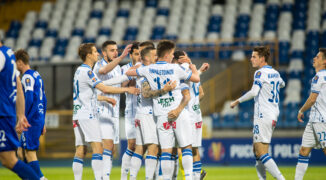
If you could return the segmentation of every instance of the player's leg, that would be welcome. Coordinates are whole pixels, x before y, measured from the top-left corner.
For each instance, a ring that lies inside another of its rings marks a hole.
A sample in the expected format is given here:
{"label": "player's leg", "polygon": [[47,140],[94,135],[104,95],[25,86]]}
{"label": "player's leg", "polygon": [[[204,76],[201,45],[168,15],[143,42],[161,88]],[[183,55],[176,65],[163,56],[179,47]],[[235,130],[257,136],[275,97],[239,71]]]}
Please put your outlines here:
{"label": "player's leg", "polygon": [[192,179],[196,180],[200,180],[201,171],[202,167],[199,151],[198,147],[194,147],[192,148],[193,156],[193,176],[194,178]]}
{"label": "player's leg", "polygon": [[26,164],[20,160],[17,159],[15,151],[11,150],[12,151],[4,151],[0,152],[0,160],[2,165],[7,168],[11,170],[17,174],[20,178],[25,179],[34,180],[38,180],[40,179],[33,169]]}
{"label": "player's leg", "polygon": [[44,176],[40,168],[39,162],[36,154],[36,150],[25,150],[25,154],[26,158],[27,161],[29,166],[38,174],[40,178],[44,178]]}
{"label": "player's leg", "polygon": [[100,180],[102,179],[103,169],[103,165],[102,161],[103,159],[102,155],[103,151],[102,143],[100,142],[90,142],[92,149],[93,154],[92,155],[92,159],[91,164],[95,177],[96,180]]}
{"label": "player's leg", "polygon": [[254,147],[256,156],[260,158],[259,159],[263,164],[269,173],[275,178],[279,180],[281,180],[285,179],[279,169],[274,160],[269,156],[268,152],[269,144],[265,143],[260,143],[260,142],[258,143],[254,143]]}
{"label": "player's leg", "polygon": [[[255,154],[256,161],[255,168],[256,166],[257,175],[259,180],[265,180],[266,178],[266,169],[265,167],[259,158],[259,156],[258,158]],[[253,152],[255,152],[255,150],[253,147]]]}
{"label": "player's leg", "polygon": [[131,159],[133,155],[135,149],[136,141],[136,133],[135,128],[134,117],[126,117],[125,120],[125,128],[128,145],[126,150],[122,157],[121,168],[121,180],[126,180],[129,172],[130,171]]}
{"label": "player's leg", "polygon": [[178,153],[179,155],[178,150],[179,148],[174,147],[173,149],[172,156],[172,163],[171,161],[173,168],[172,179],[175,180],[177,179],[179,167],[179,158]]}
{"label": "player's leg", "polygon": [[83,169],[83,160],[87,152],[87,146],[85,145],[78,145],[77,147],[76,145],[76,150],[74,158],[72,167],[74,175],[74,179],[76,180],[80,180],[82,179]]}
{"label": "player's leg", "polygon": [[135,150],[131,159],[130,174],[130,180],[135,180],[137,176],[137,175],[142,163],[143,153],[144,155],[144,150],[143,145],[136,145],[136,146]]}
{"label": "player's leg", "polygon": [[150,144],[148,145],[147,146],[147,155],[145,161],[145,171],[146,179],[153,179],[154,175],[158,162],[157,156],[158,154],[158,145],[156,144]]}

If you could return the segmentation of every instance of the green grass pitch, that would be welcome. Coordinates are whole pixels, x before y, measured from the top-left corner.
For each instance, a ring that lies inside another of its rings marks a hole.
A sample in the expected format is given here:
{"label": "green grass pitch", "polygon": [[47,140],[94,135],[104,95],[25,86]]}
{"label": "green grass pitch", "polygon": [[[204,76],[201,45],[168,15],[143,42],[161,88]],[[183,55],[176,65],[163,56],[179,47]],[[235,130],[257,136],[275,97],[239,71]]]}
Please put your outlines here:
{"label": "green grass pitch", "polygon": [[[218,166],[220,167],[203,167],[207,171],[207,175],[205,180],[239,180],[239,179],[244,180],[248,180],[257,179],[256,171],[254,167],[224,167]],[[59,167],[61,168],[53,167],[45,167],[41,168],[46,177],[50,180],[73,180],[73,173],[71,167]],[[313,166],[309,167],[304,178],[306,180],[315,180],[326,179],[326,166]],[[15,180],[20,179],[14,173],[4,168],[0,168],[0,180]],[[296,166],[290,167],[281,166],[280,169],[286,179],[294,179],[295,167]],[[93,173],[91,167],[84,168],[83,177],[84,180],[94,179]],[[112,170],[111,177],[110,179],[115,180],[120,180],[120,168],[115,166]],[[138,179],[145,179],[145,175],[144,168],[141,169],[138,175]],[[273,180],[271,175],[267,173],[267,179]],[[178,180],[182,180],[180,173],[178,179]]]}

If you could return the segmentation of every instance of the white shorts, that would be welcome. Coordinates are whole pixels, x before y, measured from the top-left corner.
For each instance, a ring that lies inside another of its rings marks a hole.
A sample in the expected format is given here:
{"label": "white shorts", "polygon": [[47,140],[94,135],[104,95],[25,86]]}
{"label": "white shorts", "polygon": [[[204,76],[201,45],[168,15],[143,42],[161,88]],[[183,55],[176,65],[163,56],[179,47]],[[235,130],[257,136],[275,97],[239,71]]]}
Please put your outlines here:
{"label": "white shorts", "polygon": [[322,148],[326,148],[326,123],[318,122],[309,122],[306,126],[305,130],[303,134],[302,141],[302,145],[303,147],[307,147]]}
{"label": "white shorts", "polygon": [[136,139],[136,134],[135,121],[135,117],[125,117],[125,126],[126,138],[129,139]]}
{"label": "white shorts", "polygon": [[83,145],[87,145],[87,143],[92,142],[102,142],[101,136],[100,125],[98,119],[91,119],[93,120],[85,119],[80,119],[78,120],[74,120],[73,123],[75,138],[75,144],[76,146]]}
{"label": "white shorts", "polygon": [[184,109],[179,115],[179,117],[173,122],[168,122],[168,118],[167,115],[157,116],[157,129],[159,137],[159,142],[161,146],[162,149],[167,149],[175,147],[175,141],[176,139],[179,146],[180,147],[185,147],[192,144],[193,140],[192,135],[192,120],[190,120],[189,113],[188,111]]}
{"label": "white shorts", "polygon": [[101,135],[102,139],[109,139],[113,140],[114,144],[119,144],[119,118],[115,117],[108,117],[100,116],[99,120],[100,120]]}
{"label": "white shorts", "polygon": [[268,143],[268,145],[271,141],[272,135],[276,125],[276,121],[274,120],[258,119],[254,119],[253,136],[253,142],[255,143],[259,142],[264,143]]}
{"label": "white shorts", "polygon": [[158,140],[156,127],[156,123],[152,114],[136,114],[135,118],[136,134],[136,144],[139,145],[154,144],[158,144]]}
{"label": "white shorts", "polygon": [[199,122],[195,122],[192,124],[193,130],[193,142],[192,147],[201,147],[202,145],[202,124],[203,122],[201,121]]}

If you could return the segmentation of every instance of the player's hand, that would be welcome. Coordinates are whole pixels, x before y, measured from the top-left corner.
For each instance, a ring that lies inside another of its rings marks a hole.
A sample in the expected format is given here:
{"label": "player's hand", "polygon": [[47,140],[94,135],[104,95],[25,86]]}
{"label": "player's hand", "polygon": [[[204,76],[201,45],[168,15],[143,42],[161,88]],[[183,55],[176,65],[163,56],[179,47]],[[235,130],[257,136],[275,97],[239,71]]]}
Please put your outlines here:
{"label": "player's hand", "polygon": [[178,60],[178,63],[182,64],[185,63],[191,64],[191,59],[186,55],[184,56],[180,56]]}
{"label": "player's hand", "polygon": [[199,70],[202,72],[204,72],[208,70],[210,66],[208,63],[203,63]]}
{"label": "player's hand", "polygon": [[189,67],[192,71],[197,70],[196,65],[192,64],[190,64]]}
{"label": "player's hand", "polygon": [[45,135],[47,131],[46,128],[46,126],[44,125],[41,135]]}
{"label": "player's hand", "polygon": [[231,102],[230,107],[233,108],[235,107],[240,103],[239,100],[234,100],[236,101]]}
{"label": "player's hand", "polygon": [[122,57],[126,57],[130,51],[132,46],[132,44],[128,44],[123,51],[121,55]]}
{"label": "player's hand", "polygon": [[171,110],[168,114],[168,121],[171,122],[175,121],[178,117],[181,111],[178,109],[173,109],[175,110]]}
{"label": "player's hand", "polygon": [[174,89],[175,89],[177,82],[175,81],[171,82],[173,81],[170,81],[168,82],[164,85],[163,90],[166,92],[168,92]]}
{"label": "player's hand", "polygon": [[130,67],[128,70],[136,69],[140,67],[141,65],[142,64],[137,64],[137,65]]}
{"label": "player's hand", "polygon": [[301,111],[300,111],[299,110],[297,117],[298,121],[301,123],[305,122],[303,121],[304,115]]}
{"label": "player's hand", "polygon": [[31,127],[31,125],[29,124],[25,115],[21,115],[23,116],[18,116],[18,122],[16,126],[16,129],[17,133],[22,133],[22,131],[27,131],[28,127]]}
{"label": "player's hand", "polygon": [[128,92],[130,94],[138,95],[140,92],[141,91],[137,88],[133,87],[128,87],[127,93]]}
{"label": "player's hand", "polygon": [[106,98],[106,102],[110,104],[114,107],[116,104],[116,100],[112,98]]}
{"label": "player's hand", "polygon": [[128,84],[129,88],[131,85],[131,87],[135,87],[136,86],[136,82],[134,78],[133,80],[130,80]]}

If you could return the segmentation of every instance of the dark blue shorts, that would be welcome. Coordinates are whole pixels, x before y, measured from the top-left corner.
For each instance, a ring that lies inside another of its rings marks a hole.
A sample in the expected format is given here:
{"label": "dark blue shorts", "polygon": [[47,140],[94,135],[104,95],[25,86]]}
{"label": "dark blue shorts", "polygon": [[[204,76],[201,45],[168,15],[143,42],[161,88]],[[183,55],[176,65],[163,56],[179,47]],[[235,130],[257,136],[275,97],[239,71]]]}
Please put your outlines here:
{"label": "dark blue shorts", "polygon": [[38,150],[39,146],[39,139],[41,135],[43,128],[43,126],[32,125],[32,126],[28,128],[28,130],[23,132],[21,135],[20,144],[23,149],[32,150]]}
{"label": "dark blue shorts", "polygon": [[19,142],[17,134],[15,130],[16,121],[16,117],[2,117],[4,116],[0,117],[0,152],[16,150],[19,144]]}

